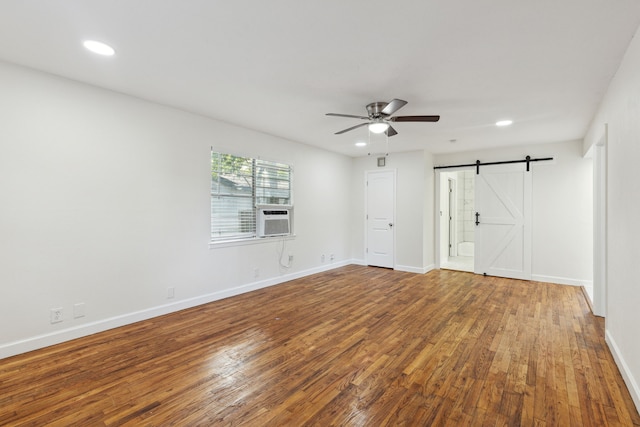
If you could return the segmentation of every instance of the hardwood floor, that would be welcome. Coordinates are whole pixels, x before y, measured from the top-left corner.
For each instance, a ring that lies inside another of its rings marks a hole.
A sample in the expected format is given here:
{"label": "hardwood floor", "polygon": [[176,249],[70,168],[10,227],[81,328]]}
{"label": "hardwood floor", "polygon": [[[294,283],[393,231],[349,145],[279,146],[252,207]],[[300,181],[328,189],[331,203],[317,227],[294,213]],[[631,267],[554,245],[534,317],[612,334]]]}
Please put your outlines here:
{"label": "hardwood floor", "polygon": [[479,276],[468,273],[438,270],[422,275],[361,266],[349,266],[7,359],[0,360],[0,425],[98,426],[103,425],[158,426],[175,425],[324,426],[439,425],[578,426],[640,426],[640,419],[603,338],[603,321],[591,315],[580,288]]}

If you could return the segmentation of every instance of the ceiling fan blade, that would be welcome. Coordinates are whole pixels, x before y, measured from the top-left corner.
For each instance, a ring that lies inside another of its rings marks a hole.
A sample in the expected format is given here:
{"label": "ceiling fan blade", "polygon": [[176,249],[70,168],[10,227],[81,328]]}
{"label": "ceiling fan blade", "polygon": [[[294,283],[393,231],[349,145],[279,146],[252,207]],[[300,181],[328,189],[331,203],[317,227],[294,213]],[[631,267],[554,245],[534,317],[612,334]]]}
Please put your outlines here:
{"label": "ceiling fan blade", "polygon": [[352,118],[356,118],[360,119],[369,120],[369,117],[353,115],[342,114],[336,113],[328,113],[325,115],[329,116],[344,117]]}
{"label": "ceiling fan blade", "polygon": [[392,115],[394,113],[408,103],[406,101],[398,99],[394,99],[388,103],[382,110],[381,113],[388,116]]}
{"label": "ceiling fan blade", "polygon": [[370,123],[366,122],[368,123],[362,123],[340,131],[335,133],[336,135],[338,134],[342,134],[355,129],[364,126],[366,126]]}
{"label": "ceiling fan blade", "polygon": [[395,122],[436,122],[440,120],[440,116],[436,115],[422,115],[420,116],[398,116],[390,118],[389,120]]}
{"label": "ceiling fan blade", "polygon": [[393,127],[389,126],[385,132],[388,138],[389,137],[393,136],[397,134],[397,132]]}

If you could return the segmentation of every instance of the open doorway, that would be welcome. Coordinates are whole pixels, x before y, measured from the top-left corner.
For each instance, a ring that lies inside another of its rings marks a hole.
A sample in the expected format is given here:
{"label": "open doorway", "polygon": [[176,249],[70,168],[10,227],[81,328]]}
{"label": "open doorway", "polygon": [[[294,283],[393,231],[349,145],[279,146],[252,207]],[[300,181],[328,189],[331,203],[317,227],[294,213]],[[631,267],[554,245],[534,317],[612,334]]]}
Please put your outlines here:
{"label": "open doorway", "polygon": [[441,209],[440,234],[440,268],[474,272],[474,235],[475,231],[474,216],[475,176],[473,170],[462,170],[450,172],[440,172],[440,205]]}

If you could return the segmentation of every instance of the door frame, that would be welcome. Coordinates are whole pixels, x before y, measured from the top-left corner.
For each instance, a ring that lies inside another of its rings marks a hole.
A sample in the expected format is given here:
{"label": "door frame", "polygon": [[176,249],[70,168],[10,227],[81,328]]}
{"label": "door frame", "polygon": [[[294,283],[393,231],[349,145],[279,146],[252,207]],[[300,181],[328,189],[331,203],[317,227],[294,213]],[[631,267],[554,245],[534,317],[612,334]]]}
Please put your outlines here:
{"label": "door frame", "polygon": [[449,256],[453,257],[457,256],[457,239],[458,233],[457,224],[458,220],[457,213],[457,180],[451,177],[447,177],[448,185],[448,211],[449,233],[448,237],[449,245]]}
{"label": "door frame", "polygon": [[594,147],[593,164],[593,190],[594,224],[593,249],[594,253],[593,258],[593,268],[592,309],[595,316],[607,317],[607,285],[608,281],[607,272],[607,259],[608,255],[607,236],[607,151],[608,127],[605,123],[603,134]]}
{"label": "door frame", "polygon": [[368,227],[368,179],[370,175],[382,173],[391,173],[393,178],[393,202],[392,211],[393,209],[392,220],[393,224],[392,235],[393,254],[392,267],[395,271],[396,261],[396,205],[397,187],[396,189],[397,181],[397,169],[372,170],[364,170],[364,210],[365,214],[364,225],[364,249],[363,247],[365,265],[368,265],[369,256],[368,251],[369,244]]}
{"label": "door frame", "polygon": [[[472,167],[459,167],[454,168],[449,168],[445,170],[437,169],[434,170],[435,174],[435,250],[435,269],[441,269],[444,261],[441,255],[441,249],[442,239],[448,239],[448,237],[442,235],[441,228],[441,224],[443,220],[444,207],[442,205],[441,196],[442,198],[441,190],[442,178],[441,173],[458,172],[469,170],[476,170]],[[446,202],[448,204],[448,196]]]}

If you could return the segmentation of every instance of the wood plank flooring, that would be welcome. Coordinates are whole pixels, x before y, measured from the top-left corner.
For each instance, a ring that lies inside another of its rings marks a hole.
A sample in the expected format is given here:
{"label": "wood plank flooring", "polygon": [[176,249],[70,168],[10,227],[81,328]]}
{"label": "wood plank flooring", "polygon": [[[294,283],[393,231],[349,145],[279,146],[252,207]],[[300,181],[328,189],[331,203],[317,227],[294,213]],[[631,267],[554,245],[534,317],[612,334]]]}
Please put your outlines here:
{"label": "wood plank flooring", "polygon": [[468,273],[438,270],[422,275],[361,266],[349,266],[21,355],[0,361],[0,426],[171,426],[245,425],[250,426],[450,426],[640,426],[640,419],[603,338],[603,320],[591,315],[580,288],[479,276]]}

